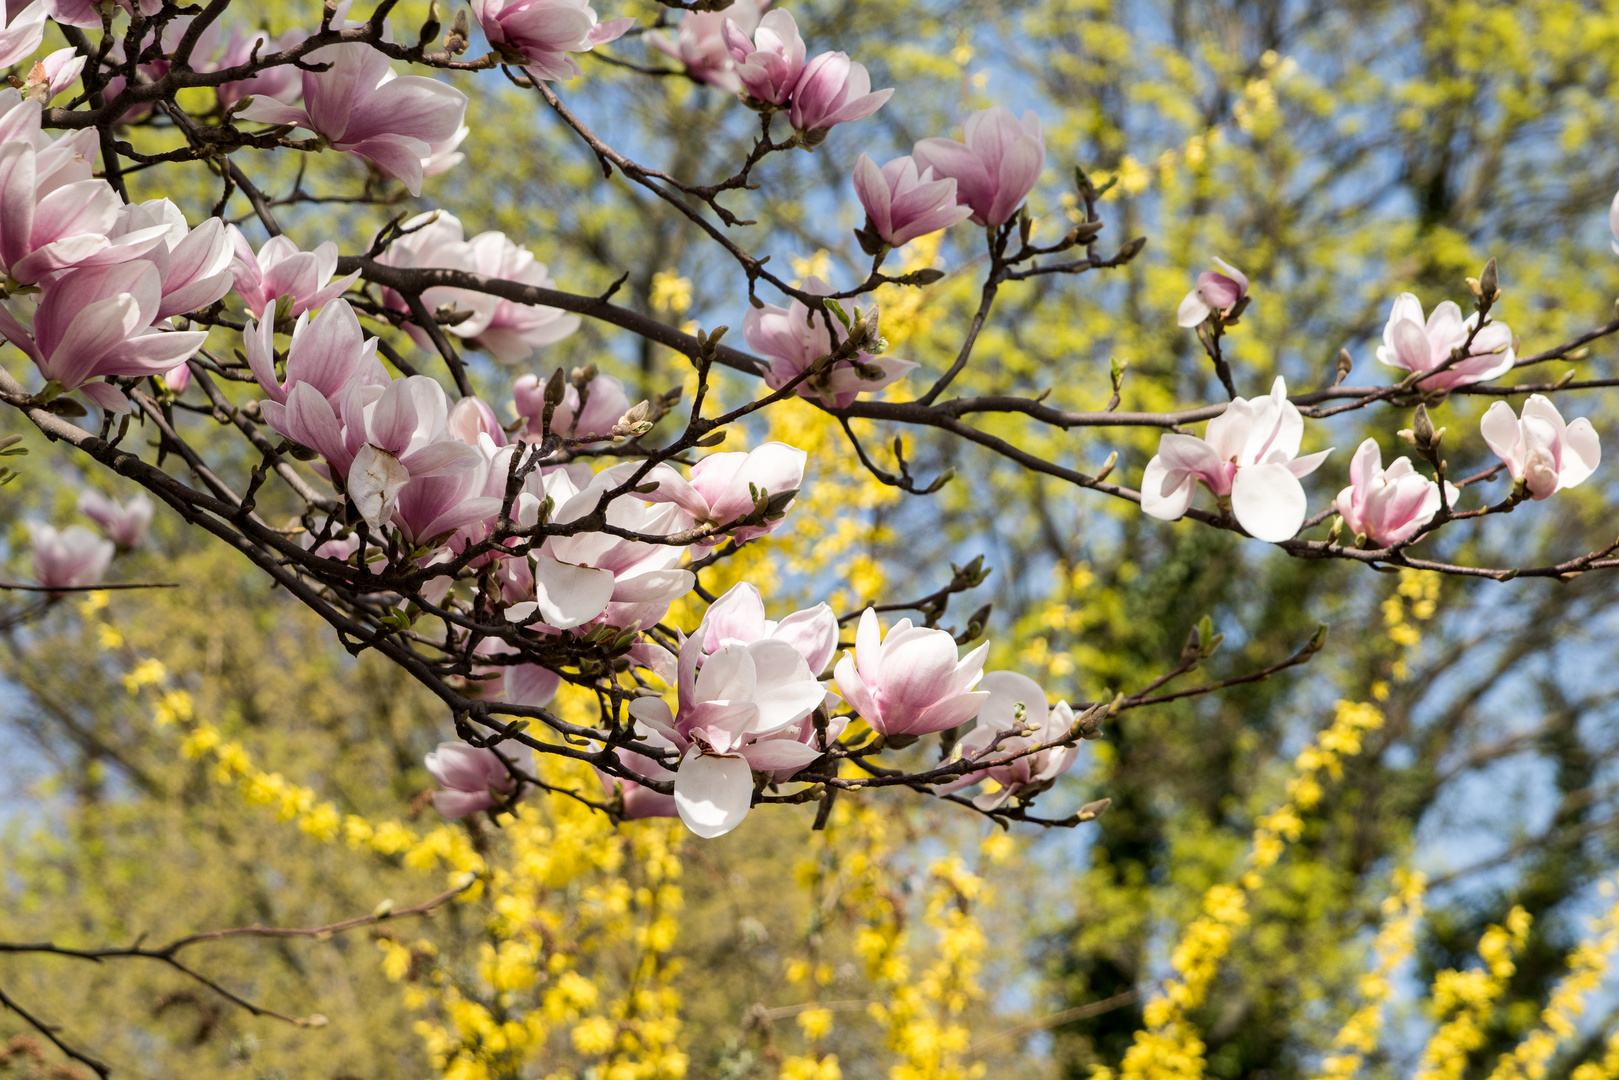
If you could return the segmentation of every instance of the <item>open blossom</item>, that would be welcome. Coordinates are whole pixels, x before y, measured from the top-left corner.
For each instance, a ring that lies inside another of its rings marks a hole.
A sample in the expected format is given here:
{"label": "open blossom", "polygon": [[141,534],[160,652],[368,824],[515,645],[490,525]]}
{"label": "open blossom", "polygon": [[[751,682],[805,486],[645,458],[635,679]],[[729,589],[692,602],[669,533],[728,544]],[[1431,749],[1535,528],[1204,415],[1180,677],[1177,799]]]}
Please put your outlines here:
{"label": "open blossom", "polygon": [[765,14],[751,38],[734,19],[725,18],[722,33],[728,50],[735,63],[734,71],[745,93],[757,101],[777,105],[786,104],[805,66],[806,48],[792,15],[782,8]]}
{"label": "open blossom", "polygon": [[[1367,438],[1358,449],[1350,466],[1351,484],[1339,493],[1336,505],[1346,524],[1354,535],[1364,536],[1379,546],[1389,546],[1407,540],[1431,520],[1442,506],[1438,483],[1417,473],[1408,457],[1399,457],[1386,471],[1382,467],[1380,450],[1375,440]],[[1446,493],[1453,508],[1460,492],[1447,482]]]}
{"label": "open blossom", "polygon": [[99,406],[116,411],[127,410],[128,402],[115,387],[89,381],[103,376],[142,376],[163,374],[196,352],[206,340],[206,332],[160,330],[152,327],[161,306],[161,284],[157,268],[149,262],[137,261],[68,271],[49,283],[33,316],[32,333],[23,327],[9,310],[0,305],[0,332],[34,361],[46,379],[54,381],[66,390],[83,389]]}
{"label": "open blossom", "polygon": [[1214,312],[1227,313],[1248,295],[1249,279],[1238,269],[1216,256],[1214,260],[1223,272],[1206,271],[1199,275],[1193,288],[1182,301],[1177,312],[1177,324],[1186,328],[1198,326]]}
{"label": "open blossom", "polygon": [[[1385,365],[1411,372],[1425,372],[1433,370],[1449,360],[1453,351],[1461,348],[1478,320],[1477,313],[1464,320],[1455,302],[1445,301],[1438,305],[1424,323],[1421,302],[1412,293],[1402,293],[1395,301],[1383,334],[1383,343],[1376,351],[1377,359]],[[1419,380],[1418,387],[1425,390],[1448,389],[1491,379],[1510,370],[1515,362],[1510,327],[1498,322],[1492,322],[1477,333],[1466,358],[1434,376]]]}
{"label": "open blossom", "polygon": [[[745,341],[765,359],[769,367],[762,375],[772,390],[781,388],[815,362],[833,351],[846,337],[842,326],[834,317],[810,316],[806,305],[795,299],[785,308],[768,304],[747,310],[743,326]],[[883,389],[919,366],[915,362],[860,352],[851,360],[841,360],[798,384],[798,395],[842,409],[853,403],[861,393]],[[833,290],[821,279],[811,276],[804,281],[804,291],[818,295],[829,295]]]}
{"label": "open blossom", "polygon": [[689,11],[682,17],[675,38],[671,39],[665,32],[655,31],[645,36],[648,43],[682,63],[691,78],[731,92],[741,91],[743,83],[735,71],[736,64],[725,41],[724,26],[730,20],[744,36],[753,34],[760,24],[769,0],[735,0],[730,6],[722,11]]}
{"label": "open blossom", "polygon": [[139,494],[126,505],[92,490],[85,490],[78,500],[78,510],[97,524],[104,536],[120,548],[131,549],[139,544],[150,524],[154,510],[153,502],[144,494]]}
{"label": "open blossom", "polygon": [[[542,288],[552,287],[546,266],[499,231],[487,231],[466,241],[460,220],[442,209],[415,216],[401,226],[403,233],[377,261],[402,269],[427,267],[465,271]],[[485,349],[502,362],[515,364],[528,359],[535,351],[573,334],[582,322],[579,316],[542,305],[525,305],[484,293],[450,287],[431,287],[422,293],[423,304],[430,310],[461,316],[444,329]],[[398,311],[409,310],[404,298],[392,290],[383,290],[386,302]],[[405,327],[423,347],[432,347],[429,337],[412,323]]]}
{"label": "open blossom", "polygon": [[472,9],[491,46],[507,58],[522,65],[532,77],[549,80],[570,80],[583,73],[569,53],[589,51],[595,46],[616,40],[635,24],[635,19],[624,18],[598,24],[596,13],[586,0],[472,0]]}
{"label": "open blossom", "polygon": [[81,589],[101,584],[115,551],[114,543],[81,526],[72,526],[61,530],[36,522],[29,522],[35,580],[41,585],[53,589]]}
{"label": "open blossom", "polygon": [[469,445],[478,446],[480,434],[489,436],[496,448],[507,444],[506,436],[492,407],[475,395],[460,399],[450,410],[447,421],[447,427],[451,435]]}
{"label": "open blossom", "polygon": [[691,830],[704,838],[722,835],[739,825],[752,805],[753,771],[801,770],[823,752],[794,738],[772,737],[805,719],[825,702],[826,693],[797,650],[783,640],[765,639],[749,645],[727,645],[706,656],[697,635],[683,641],[679,652],[677,681],[678,709],[672,712],[663,698],[641,697],[628,706],[638,725],[660,737],[682,753],[673,788],[678,814]]}
{"label": "open blossom", "polygon": [[942,793],[953,792],[989,778],[999,785],[997,790],[975,796],[973,804],[983,810],[996,809],[1014,797],[1026,802],[1048,788],[1078,760],[1079,746],[1053,746],[1028,754],[1022,752],[1063,738],[1073,726],[1074,716],[1066,700],[1048,708],[1044,691],[1034,680],[1013,671],[987,672],[978,685],[988,695],[976,719],[975,727],[957,743],[959,756],[970,760],[987,751],[999,736],[1014,729],[1017,704],[1025,707],[1020,726],[1027,734],[1005,736],[986,757],[986,761],[1005,761],[964,773],[960,778],[936,789]]}
{"label": "open blossom", "polygon": [[351,382],[343,400],[344,442],[353,455],[346,482],[347,493],[371,529],[379,531],[394,515],[402,489],[414,479],[476,468],[483,459],[478,450],[452,437],[447,430],[448,403],[442,387],[430,377],[412,376],[391,381],[385,388]]}
{"label": "open blossom", "polygon": [[897,158],[879,168],[862,152],[854,168],[853,180],[856,193],[867,214],[867,227],[890,246],[898,247],[916,238],[944,229],[970,216],[972,209],[956,204],[956,180],[949,178],[936,179],[931,168],[922,168],[909,156]]}
{"label": "open blossom", "polygon": [[240,229],[231,224],[226,229],[234,252],[230,268],[236,291],[255,319],[262,320],[270,312],[272,322],[293,318],[322,307],[330,300],[342,294],[360,276],[358,271],[335,281],[330,280],[337,267],[338,252],[336,244],[330,241],[320,244],[312,252],[302,252],[285,236],[271,237],[255,255]]}
{"label": "open blossom", "polygon": [[48,54],[44,59],[35,63],[30,70],[24,87],[25,95],[30,99],[46,104],[64,91],[78,79],[88,58],[81,54],[72,46]]}
{"label": "open blossom", "polygon": [[163,241],[166,231],[161,225],[112,236],[123,203],[107,182],[90,176],[96,145],[91,130],[53,141],[41,132],[41,107],[38,101],[20,101],[15,89],[0,92],[0,232],[0,268],[15,281],[29,285],[66,268],[106,266],[139,258]]}
{"label": "open blossom", "polygon": [[[225,83],[215,89],[220,105],[227,107],[248,96],[266,97],[289,103],[296,100],[301,91],[301,72],[296,65],[286,64],[266,68],[249,78]],[[305,40],[307,32],[294,28],[274,39],[264,30],[246,30],[242,24],[232,25],[230,36],[221,54],[209,66],[209,70],[225,70],[247,64],[256,50],[260,58],[288,49]],[[210,32],[217,27],[216,23],[209,27]]]}
{"label": "open blossom", "polygon": [[[689,484],[671,469],[660,470],[648,478],[659,483],[659,489],[648,497],[656,501],[675,503],[698,523],[726,525],[755,513],[756,497],[769,497],[766,523],[726,531],[738,544],[775,531],[802,485],[807,453],[781,442],[768,442],[750,451],[711,454],[691,467]],[[719,543],[724,537],[716,536],[695,546],[701,548]]]}
{"label": "open blossom", "polygon": [[157,317],[166,318],[199,310],[224,297],[232,287],[231,265],[233,257],[230,238],[222,219],[210,217],[195,229],[191,229],[179,208],[169,199],[162,198],[122,207],[118,221],[110,235],[116,237],[157,227],[164,228],[163,242],[152,247],[142,258],[155,266],[160,276],[162,295]]}
{"label": "open blossom", "polygon": [[303,108],[268,97],[258,97],[236,114],[239,119],[274,124],[292,124],[317,133],[334,149],[355,153],[373,163],[383,173],[403,183],[411,195],[420,195],[424,160],[432,154],[433,144],[449,139],[461,127],[467,104],[466,95],[445,83],[421,76],[395,76],[385,55],[363,43],[343,43],[316,50],[306,58],[311,62],[331,65],[327,70],[302,72]]}
{"label": "open blossom", "polygon": [[808,146],[818,145],[832,126],[865,118],[876,112],[895,93],[892,88],[872,92],[868,70],[862,64],[852,61],[844,52],[827,52],[819,55],[808,62],[792,92],[789,116],[792,125]]}
{"label": "open blossom", "polygon": [[36,0],[12,15],[7,4],[8,11],[0,12],[0,17],[8,16],[5,27],[0,30],[0,67],[8,67],[33,54],[43,42],[47,12],[45,0]]}
{"label": "open blossom", "polygon": [[[294,387],[300,383],[310,385],[332,404],[335,412],[348,385],[359,376],[368,376],[368,381],[386,385],[387,375],[376,358],[377,338],[366,338],[349,303],[338,299],[324,307],[312,320],[307,313],[301,314],[294,325],[286,355],[284,382],[277,380],[274,364],[274,327],[269,318],[257,323],[249,321],[243,333],[245,357],[256,380],[271,402],[285,406]],[[265,415],[276,426],[278,411],[267,408]]]}
{"label": "open blossom", "polygon": [[919,736],[953,728],[975,717],[989,695],[973,689],[981,677],[988,646],[987,641],[960,659],[954,638],[947,631],[913,626],[909,619],[901,619],[883,637],[875,610],[867,608],[858,624],[855,649],[841,657],[834,671],[840,693],[873,730],[884,736]]}
{"label": "open blossom", "polygon": [[1231,400],[1222,414],[1209,421],[1204,438],[1171,433],[1162,435],[1158,454],[1149,463],[1142,478],[1141,505],[1144,512],[1161,520],[1176,520],[1185,514],[1201,481],[1221,500],[1227,499],[1238,522],[1255,538],[1275,543],[1295,536],[1306,516],[1306,497],[1299,479],[1317,469],[1331,449],[1298,458],[1304,425],[1296,406],[1287,400],[1284,380],[1278,376],[1268,397]]}
{"label": "open blossom", "polygon": [[490,749],[473,747],[459,742],[441,742],[436,750],[426,755],[425,764],[430,774],[441,789],[433,793],[433,805],[444,817],[457,818],[496,808],[505,801],[496,794],[503,796],[513,791],[516,782],[498,756]]}
{"label": "open blossom", "polygon": [[[563,398],[552,414],[551,431],[566,437],[583,437],[609,434],[631,406],[622,381],[600,372],[586,382],[582,399],[580,389],[570,382],[565,386]],[[518,415],[528,418],[525,434],[537,436],[541,434],[545,404],[544,400],[545,382],[531,374],[525,374],[515,382],[513,394]]]}
{"label": "open blossom", "polygon": [[1552,401],[1536,393],[1525,401],[1520,417],[1513,417],[1511,407],[1498,400],[1487,410],[1481,422],[1481,432],[1487,444],[1506,465],[1513,480],[1522,482],[1533,499],[1541,501],[1557,491],[1579,485],[1593,473],[1600,462],[1601,453],[1598,435],[1588,420],[1582,417],[1566,424]]}
{"label": "open blossom", "polygon": [[964,124],[964,142],[939,137],[920,139],[911,152],[919,168],[932,168],[935,177],[955,179],[957,200],[972,209],[971,219],[975,224],[997,226],[1012,218],[1038,180],[1046,159],[1042,126],[1036,114],[1027,110],[1020,119],[1000,105],[971,115]]}
{"label": "open blossom", "polygon": [[783,640],[803,656],[810,671],[819,674],[825,670],[836,651],[839,633],[837,618],[826,603],[790,615],[779,621],[766,619],[762,595],[751,582],[740,582],[710,604],[694,637],[699,637],[704,654],[711,654],[729,645],[748,645],[767,639]]}

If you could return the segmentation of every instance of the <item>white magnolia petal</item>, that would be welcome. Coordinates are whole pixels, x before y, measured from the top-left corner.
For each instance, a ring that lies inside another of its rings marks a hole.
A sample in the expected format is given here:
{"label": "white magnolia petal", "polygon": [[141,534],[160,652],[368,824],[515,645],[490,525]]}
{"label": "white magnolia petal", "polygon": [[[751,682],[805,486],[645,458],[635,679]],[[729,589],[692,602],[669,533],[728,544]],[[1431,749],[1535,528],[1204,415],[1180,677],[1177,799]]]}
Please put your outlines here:
{"label": "white magnolia petal", "polygon": [[1143,475],[1141,494],[1141,509],[1150,516],[1167,521],[1178,520],[1190,506],[1197,487],[1197,478],[1188,474],[1180,485],[1166,495],[1160,493],[1168,471],[1159,457],[1155,456],[1149,463]]}
{"label": "white magnolia petal", "polygon": [[544,622],[558,629],[567,629],[578,626],[600,615],[612,599],[615,582],[611,571],[567,563],[543,555],[538,558],[535,575],[536,602]]}
{"label": "white magnolia petal", "polygon": [[1306,516],[1307,500],[1300,482],[1284,464],[1267,463],[1249,466],[1238,470],[1231,494],[1232,510],[1238,521],[1254,538],[1269,542],[1282,542],[1296,535]]}
{"label": "white magnolia petal", "polygon": [[736,828],[747,815],[751,807],[753,785],[752,772],[747,760],[739,756],[704,755],[694,746],[681,761],[674,784],[674,796],[677,810],[682,820],[693,833],[705,838],[718,837]]}

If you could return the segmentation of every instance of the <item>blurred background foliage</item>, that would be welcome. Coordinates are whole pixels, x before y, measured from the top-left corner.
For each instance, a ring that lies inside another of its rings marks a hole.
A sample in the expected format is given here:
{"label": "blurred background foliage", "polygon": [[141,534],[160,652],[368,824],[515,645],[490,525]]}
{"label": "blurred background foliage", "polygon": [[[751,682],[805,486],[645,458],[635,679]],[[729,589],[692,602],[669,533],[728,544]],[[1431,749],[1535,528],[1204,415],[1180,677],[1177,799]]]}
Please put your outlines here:
{"label": "blurred background foliage", "polygon": [[[432,917],[313,940],[202,945],[192,962],[234,992],[319,1028],[253,1017],[160,965],[0,957],[0,987],[126,1076],[748,1078],[1082,1077],[1125,1058],[1175,946],[1214,885],[1237,880],[1257,819],[1283,799],[1294,757],[1343,700],[1375,703],[1382,716],[1253,895],[1206,998],[1190,1012],[1209,1076],[1286,1078],[1331,1072],[1335,1039],[1363,1002],[1378,927],[1406,869],[1429,875],[1425,907],[1361,1072],[1410,1075],[1431,1049],[1446,1076],[1482,1077],[1535,1026],[1618,861],[1614,578],[1594,573],[1566,583],[1435,581],[1300,563],[1185,522],[1168,526],[953,442],[906,432],[913,469],[955,478],[927,500],[881,486],[860,469],[835,421],[796,401],[731,437],[735,448],[769,435],[811,450],[810,483],[784,530],[703,576],[713,593],[744,577],[766,583],[773,614],[825,597],[838,608],[932,592],[978,553],[995,571],[945,622],[993,600],[993,659],[1077,703],[1140,687],[1177,662],[1188,631],[1206,613],[1227,637],[1196,678],[1229,676],[1282,660],[1330,622],[1327,651],[1272,680],[1121,716],[1043,804],[1060,813],[1106,795],[1112,808],[1077,831],[999,833],[958,808],[898,795],[842,799],[826,833],[809,831],[813,808],[771,808],[718,842],[684,838],[659,821],[614,827],[560,797],[537,799],[517,819],[444,827],[427,803],[422,754],[453,731],[439,706],[373,657],[349,658],[315,619],[163,511],[144,548],[119,560],[115,580],[179,582],[179,588],[57,604],[0,648],[4,840],[0,938],[87,946],[251,924],[313,926],[433,897],[470,866],[498,875]],[[1037,110],[1047,130],[1048,171],[1031,200],[1038,237],[1059,236],[1075,211],[1073,167],[1109,181],[1104,244],[1150,238],[1129,270],[1008,285],[956,393],[1034,393],[1079,410],[1108,400],[1110,360],[1129,361],[1123,408],[1149,410],[1222,396],[1195,342],[1171,317],[1191,278],[1220,254],[1253,278],[1255,302],[1226,343],[1242,394],[1330,385],[1339,348],[1355,357],[1351,384],[1385,383],[1372,354],[1394,295],[1460,300],[1486,257],[1498,257],[1506,296],[1497,311],[1533,352],[1609,319],[1619,280],[1602,213],[1619,177],[1619,5],[1595,0],[999,0],[793,0],[810,49],[843,48],[900,93],[870,121],[839,128],[815,153],[772,157],[732,208],[760,223],[736,233],[780,270],[848,285],[864,276],[848,172],[862,150],[881,161],[992,103]],[[741,331],[743,276],[676,212],[600,168],[535,96],[490,74],[462,80],[473,96],[466,163],[399,204],[288,205],[278,212],[303,248],[337,237],[352,251],[394,213],[444,206],[476,232],[498,228],[538,254],[562,288],[590,293],[629,273],[620,301],[666,320]],[[687,179],[722,177],[750,144],[755,118],[632,37],[602,51],[674,74],[646,77],[592,56],[561,94],[610,144]],[[980,238],[966,225],[893,257],[950,271],[937,286],[881,295],[886,336],[923,369],[888,393],[904,400],[948,365],[977,300]],[[1555,561],[1609,540],[1612,483],[1595,483],[1426,543],[1450,557],[1504,565]],[[130,495],[37,441],[0,502],[12,580],[26,575],[25,519],[66,520],[81,485]],[[524,370],[595,364],[648,394],[691,381],[683,358],[590,322]],[[1134,485],[1157,437],[1042,430],[1011,417],[983,426],[1046,458],[1094,470],[1113,450]],[[1312,510],[1326,506],[1365,436],[1393,455],[1408,417],[1384,410],[1310,426],[1305,449],[1337,448],[1310,486]],[[240,156],[266,192],[330,194],[374,190],[354,159]],[[1618,1074],[1603,1042],[1619,1022],[1611,987],[1549,1055],[1547,1076]],[[1455,476],[1487,463],[1474,397],[1436,407]],[[219,188],[201,165],[135,175],[136,189],[206,214]],[[0,1075],[66,1076],[34,1036],[0,1053]],[[228,13],[279,30],[319,18],[315,4],[276,2]],[[504,412],[515,370],[476,361],[479,390]],[[1428,992],[1438,973],[1494,971],[1470,999]],[[1608,345],[1536,372],[1612,375]],[[1529,918],[1514,947],[1486,933],[1516,906]],[[1575,410],[1612,432],[1615,402],[1595,394]],[[894,431],[854,428],[885,465]],[[672,21],[647,0],[598,12]],[[411,36],[426,5],[402,3],[394,24]],[[758,387],[732,375],[718,390],[733,405]],[[138,127],[132,141],[164,145],[172,131]],[[1466,1038],[1435,1009],[1473,1018]],[[163,676],[125,682],[154,658]]]}

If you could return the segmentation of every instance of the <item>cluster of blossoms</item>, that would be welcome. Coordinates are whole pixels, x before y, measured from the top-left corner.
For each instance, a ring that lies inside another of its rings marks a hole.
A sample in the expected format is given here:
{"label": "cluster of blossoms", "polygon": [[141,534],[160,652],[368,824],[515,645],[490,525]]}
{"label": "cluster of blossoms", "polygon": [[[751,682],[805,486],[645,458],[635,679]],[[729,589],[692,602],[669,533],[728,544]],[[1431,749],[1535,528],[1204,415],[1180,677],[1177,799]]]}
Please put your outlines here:
{"label": "cluster of blossoms", "polygon": [[81,493],[78,510],[94,522],[100,534],[79,524],[60,529],[34,520],[28,523],[31,542],[33,571],[37,585],[49,590],[81,590],[101,584],[115,554],[133,549],[139,545],[152,519],[154,507],[150,499],[141,493],[125,504],[92,490]]}
{"label": "cluster of blossoms", "polygon": [[[1294,538],[1307,517],[1307,501],[1300,479],[1317,469],[1331,449],[1299,457],[1304,425],[1299,409],[1288,400],[1284,380],[1278,376],[1267,399],[1234,398],[1207,426],[1204,437],[1167,433],[1142,475],[1142,511],[1160,520],[1175,520],[1187,513],[1199,484],[1206,486],[1243,529],[1258,539],[1276,543]],[[1424,322],[1420,299],[1406,292],[1395,300],[1376,355],[1381,363],[1406,372],[1421,390],[1449,390],[1499,377],[1515,366],[1513,336],[1508,325],[1492,321],[1480,326],[1478,313],[1464,320],[1455,302],[1441,302]],[[1515,481],[1515,497],[1538,500],[1584,482],[1600,463],[1600,443],[1588,419],[1566,423],[1551,401],[1537,393],[1529,397],[1518,417],[1504,401],[1492,404],[1481,421],[1482,437]],[[1377,442],[1368,438],[1357,450],[1350,469],[1351,484],[1336,497],[1337,511],[1358,542],[1387,547],[1410,542],[1461,494],[1454,485],[1420,475],[1409,458],[1400,457],[1385,471]],[[1203,272],[1176,312],[1179,325],[1193,329],[1207,322],[1233,323],[1249,303],[1249,280],[1240,270],[1217,258],[1220,272]],[[1616,196],[1612,218],[1619,237],[1619,200]]]}

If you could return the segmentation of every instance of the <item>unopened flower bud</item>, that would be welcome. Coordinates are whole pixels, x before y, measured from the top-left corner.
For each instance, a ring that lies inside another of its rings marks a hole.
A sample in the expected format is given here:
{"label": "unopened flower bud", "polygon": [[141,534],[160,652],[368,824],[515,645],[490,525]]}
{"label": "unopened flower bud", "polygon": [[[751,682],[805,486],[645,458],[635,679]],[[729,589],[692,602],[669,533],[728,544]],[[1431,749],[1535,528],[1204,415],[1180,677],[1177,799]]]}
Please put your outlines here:
{"label": "unopened flower bud", "polygon": [[1435,430],[1424,404],[1418,404],[1415,413],[1412,429],[1414,442],[1417,447],[1423,449],[1431,449],[1436,443]]}
{"label": "unopened flower bud", "polygon": [[1492,303],[1499,298],[1498,275],[1496,260],[1492,257],[1487,262],[1480,276],[1478,283],[1478,294],[1484,299]]}

